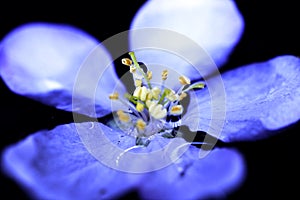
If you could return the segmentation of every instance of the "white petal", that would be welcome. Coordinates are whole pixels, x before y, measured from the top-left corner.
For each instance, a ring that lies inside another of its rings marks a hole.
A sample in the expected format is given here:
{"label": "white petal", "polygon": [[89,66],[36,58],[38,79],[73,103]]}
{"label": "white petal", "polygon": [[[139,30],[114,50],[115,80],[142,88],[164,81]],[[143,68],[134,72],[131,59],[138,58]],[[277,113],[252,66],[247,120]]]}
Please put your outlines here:
{"label": "white petal", "polygon": [[[148,34],[143,33],[139,33],[134,31],[130,33],[130,46],[132,50],[136,50],[137,57],[143,62],[148,63],[157,63],[168,66],[193,79],[196,78],[194,70],[187,69],[190,60],[182,60],[188,55],[194,58],[193,63],[203,67],[207,65],[206,56],[211,57],[218,67],[225,63],[230,53],[239,40],[242,34],[244,25],[243,20],[234,2],[230,0],[175,0],[171,1],[167,0],[152,0],[145,3],[137,13],[132,23],[131,29],[151,28],[155,28],[167,30],[175,32],[165,35],[160,32]],[[179,39],[173,36],[175,33],[180,34],[195,42],[203,49],[199,51],[195,46],[191,46],[187,39]],[[154,46],[146,46],[141,44],[140,40],[147,42]],[[169,45],[156,46],[156,42]],[[203,77],[208,74],[202,74]]]}
{"label": "white petal", "polygon": [[[23,95],[67,111],[73,111],[72,104],[72,98],[76,99],[77,103],[74,107],[79,113],[95,116],[89,109],[86,109],[88,102],[92,99],[96,98],[97,115],[101,116],[110,112],[110,101],[105,99],[105,102],[103,99],[113,92],[114,86],[118,79],[112,66],[108,67],[111,62],[111,58],[107,50],[101,45],[91,36],[84,32],[76,28],[70,26],[41,23],[33,23],[24,25],[15,29],[4,38],[1,44],[0,55],[0,73],[4,81],[13,92]],[[73,89],[75,82],[78,82],[77,78],[78,72],[80,79],[85,74],[85,79],[81,79],[79,84],[84,89],[80,91],[76,89],[76,94],[73,94]],[[105,77],[100,83],[96,91],[96,88],[101,74]],[[87,60],[84,67],[82,65],[87,56],[94,56]],[[96,48],[91,55],[89,53]],[[94,89],[93,93],[87,93]],[[88,63],[90,67],[86,67]]]}

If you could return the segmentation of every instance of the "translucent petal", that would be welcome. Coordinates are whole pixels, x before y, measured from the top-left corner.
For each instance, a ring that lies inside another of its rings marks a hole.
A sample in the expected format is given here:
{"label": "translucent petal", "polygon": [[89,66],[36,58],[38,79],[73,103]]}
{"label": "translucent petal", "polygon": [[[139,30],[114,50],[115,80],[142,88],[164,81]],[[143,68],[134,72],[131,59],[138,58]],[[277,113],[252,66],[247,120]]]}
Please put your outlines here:
{"label": "translucent petal", "polygon": [[[163,0],[153,0],[145,3],[137,13],[132,23],[131,29],[152,28],[156,28],[165,29],[176,32],[185,36],[196,42],[200,46],[204,49],[217,65],[220,66],[226,62],[227,58],[242,35],[244,24],[243,20],[234,2],[230,0],[225,0],[221,1],[217,0],[177,0],[173,1]],[[136,51],[137,57],[142,61],[146,63],[157,63],[171,67],[182,73],[186,73],[191,78],[196,78],[193,69],[186,72],[186,68],[189,64],[187,60],[183,60],[182,56],[191,55],[198,59],[197,65],[206,66],[206,59],[202,60],[203,52],[198,51],[181,40],[173,40],[171,43],[172,49],[161,49],[154,46],[146,47],[141,47],[139,42],[140,38],[151,43],[168,41],[168,37],[160,34],[148,34],[148,35],[132,32],[129,36],[131,49]],[[183,53],[180,55],[174,54],[174,49],[180,49]]]}
{"label": "translucent petal", "polygon": [[[78,135],[77,130],[74,124],[69,124],[56,127],[56,128],[50,131],[41,131],[34,134],[17,144],[6,149],[4,152],[2,159],[3,168],[5,172],[23,186],[30,196],[39,199],[111,199],[123,194],[129,190],[135,185],[136,176],[117,171],[103,165],[89,153],[81,141]],[[86,131],[90,131],[92,123],[84,123],[75,125],[86,129]]]}
{"label": "translucent petal", "polygon": [[[136,138],[129,136],[127,132],[120,131],[119,124],[112,121],[108,123],[111,128],[102,124],[96,123],[91,123],[92,125],[90,128],[82,125],[76,126],[78,134],[88,151],[97,159],[102,163],[111,168],[117,170],[129,173],[140,174],[141,176],[146,173],[159,170],[173,163],[174,157],[172,156],[173,152],[178,146],[185,145],[186,141],[181,138],[175,138],[171,140],[160,136],[151,136],[151,142],[145,147],[136,145]],[[180,154],[174,156],[176,157],[180,156]],[[144,137],[144,141],[148,140]],[[187,148],[183,149],[187,151]]]}
{"label": "translucent petal", "polygon": [[[299,106],[300,98],[300,59],[293,56],[280,56],[265,62],[251,64],[223,74],[223,79],[226,92],[226,118],[221,135],[216,135],[222,140],[227,142],[245,140],[254,140],[264,138],[271,134],[277,133],[274,131],[283,128],[298,121],[300,117],[300,110]],[[198,92],[199,104],[201,111],[201,117],[198,129],[204,128],[208,129],[211,113],[210,97],[207,90]],[[191,111],[184,120],[184,124],[192,124],[191,117],[197,115]],[[195,106],[195,103],[190,107]],[[216,119],[221,121],[222,119]]]}
{"label": "translucent petal", "polygon": [[[90,115],[95,115],[85,108],[89,99],[95,98],[95,93],[97,93],[96,99],[98,116],[101,116],[109,112],[109,100],[105,100],[108,104],[103,106],[103,96],[106,96],[113,91],[114,83],[118,80],[111,65],[105,72],[106,66],[111,63],[110,54],[97,41],[86,33],[80,30],[70,26],[41,23],[34,23],[24,25],[15,29],[4,38],[1,44],[0,55],[0,73],[3,79],[10,89],[16,93],[23,95],[67,111],[72,111],[72,96],[77,100],[74,108],[78,112]],[[101,81],[102,85],[98,87],[96,92],[93,90],[92,97],[88,90],[78,90],[73,94],[73,87],[78,74],[85,73],[85,79],[80,79],[80,84],[82,88],[95,88],[96,86],[92,87],[88,84],[93,84],[100,79],[98,75],[103,73],[106,79]],[[97,54],[97,59],[87,61],[91,66],[85,71],[81,69],[83,62],[89,54],[96,46],[97,48],[93,51],[93,55]],[[87,74],[91,75],[86,79]]]}
{"label": "translucent petal", "polygon": [[198,158],[199,149],[190,146],[190,150],[181,158],[175,162],[175,164],[156,172],[149,174],[146,178],[140,185],[140,192],[144,200],[145,199],[159,199],[162,197],[165,199],[201,199],[209,197],[220,197],[225,198],[227,193],[231,192],[239,186],[243,180],[245,170],[243,158],[238,152],[233,149],[216,149],[211,152],[205,157],[201,159]]}

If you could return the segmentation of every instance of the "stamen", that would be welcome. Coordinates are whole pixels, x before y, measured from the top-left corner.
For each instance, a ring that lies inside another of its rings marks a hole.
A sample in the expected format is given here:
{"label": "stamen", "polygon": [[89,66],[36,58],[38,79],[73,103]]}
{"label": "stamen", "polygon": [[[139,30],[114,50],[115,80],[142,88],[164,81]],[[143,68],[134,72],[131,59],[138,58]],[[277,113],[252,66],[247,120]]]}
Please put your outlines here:
{"label": "stamen", "polygon": [[140,98],[141,90],[142,92],[142,87],[137,87],[134,92],[133,95],[135,97]]}
{"label": "stamen", "polygon": [[173,102],[177,100],[178,100],[178,95],[172,90],[170,90],[170,92],[167,96],[166,94],[166,98],[170,101]]}
{"label": "stamen", "polygon": [[132,66],[130,66],[130,71],[132,74],[136,73],[136,67]]}
{"label": "stamen", "polygon": [[136,123],[136,128],[137,128],[139,132],[143,132],[144,131],[146,127],[146,123],[141,119],[138,119]]}
{"label": "stamen", "polygon": [[157,100],[159,99],[159,94],[160,96],[161,90],[157,87],[155,87],[151,89],[151,93],[154,99]]}
{"label": "stamen", "polygon": [[183,113],[183,109],[182,105],[176,105],[171,107],[170,114],[177,116],[177,115],[181,115]]}
{"label": "stamen", "polygon": [[166,81],[165,80],[167,79],[168,75],[168,70],[163,70],[161,76],[162,76],[162,80]]}
{"label": "stamen", "polygon": [[134,64],[134,65],[139,71],[143,76],[145,79],[149,88],[151,89],[152,87],[149,80],[147,76],[143,70],[139,65],[135,56],[134,52],[130,52],[127,54],[129,54]]}
{"label": "stamen", "polygon": [[152,91],[148,91],[147,95],[146,100],[152,100],[153,96],[151,92]]}
{"label": "stamen", "polygon": [[144,85],[141,89],[140,95],[140,99],[143,101],[145,101],[148,93],[148,90],[147,89]]}
{"label": "stamen", "polygon": [[146,106],[149,108],[151,105],[156,104],[154,101],[148,100],[146,102]]}
{"label": "stamen", "polygon": [[135,82],[135,87],[141,87],[142,83],[142,80],[138,79],[136,79]]}
{"label": "stamen", "polygon": [[115,93],[109,95],[109,99],[114,100],[118,100],[119,99],[119,95],[116,91]]}
{"label": "stamen", "polygon": [[149,111],[150,115],[156,119],[161,119],[165,117],[166,117],[167,113],[167,110],[164,108],[163,107],[161,104],[152,103],[149,107]]}
{"label": "stamen", "polygon": [[131,66],[132,65],[132,61],[131,60],[127,58],[124,58],[121,60],[122,64],[123,64],[127,66]]}
{"label": "stamen", "polygon": [[137,102],[136,109],[138,112],[142,112],[144,109],[144,104],[143,104],[139,102]]}
{"label": "stamen", "polygon": [[148,80],[151,80],[152,78],[152,71],[147,71],[147,76]]}
{"label": "stamen", "polygon": [[165,88],[163,93],[160,98],[158,104],[162,104],[164,100],[165,97],[171,93],[171,90],[166,88]]}
{"label": "stamen", "polygon": [[127,114],[123,112],[125,111],[120,110],[118,111],[117,112],[117,113],[119,120],[126,123],[130,121],[130,116]]}
{"label": "stamen", "polygon": [[189,85],[191,83],[190,79],[185,76],[180,76],[179,78],[179,82],[183,85]]}
{"label": "stamen", "polygon": [[187,95],[185,92],[182,92],[179,96],[178,100],[180,101],[184,99]]}
{"label": "stamen", "polygon": [[195,84],[191,85],[187,88],[182,91],[185,92],[186,92],[193,89],[203,89],[205,86],[206,85],[202,82],[196,82],[198,83],[193,83]]}
{"label": "stamen", "polygon": [[142,101],[145,101],[147,97],[148,92],[149,93],[148,89],[144,86],[140,87],[139,85],[135,90],[133,94],[133,96],[138,98]]}

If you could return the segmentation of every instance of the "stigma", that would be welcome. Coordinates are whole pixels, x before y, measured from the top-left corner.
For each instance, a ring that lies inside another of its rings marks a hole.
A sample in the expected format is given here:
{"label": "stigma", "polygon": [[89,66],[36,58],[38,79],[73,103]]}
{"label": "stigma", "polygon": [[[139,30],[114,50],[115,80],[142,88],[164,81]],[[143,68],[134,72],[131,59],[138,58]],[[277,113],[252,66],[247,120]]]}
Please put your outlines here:
{"label": "stigma", "polygon": [[147,146],[152,138],[157,135],[165,136],[169,138],[171,132],[173,137],[176,137],[176,132],[181,125],[181,116],[184,112],[184,108],[181,103],[182,100],[187,97],[189,91],[195,89],[204,88],[204,83],[196,83],[191,85],[191,80],[187,77],[182,75],[178,77],[178,85],[182,86],[176,91],[165,86],[164,82],[168,79],[169,73],[167,69],[162,69],[161,74],[161,85],[156,85],[151,82],[153,75],[152,71],[146,67],[146,72],[139,64],[133,51],[128,53],[131,58],[123,58],[121,61],[123,65],[127,66],[129,71],[132,75],[135,88],[133,93],[126,93],[123,101],[117,91],[108,96],[111,101],[120,101],[128,107],[128,110],[118,110],[116,113],[116,119],[120,128],[129,135],[135,137],[137,142],[136,145]]}

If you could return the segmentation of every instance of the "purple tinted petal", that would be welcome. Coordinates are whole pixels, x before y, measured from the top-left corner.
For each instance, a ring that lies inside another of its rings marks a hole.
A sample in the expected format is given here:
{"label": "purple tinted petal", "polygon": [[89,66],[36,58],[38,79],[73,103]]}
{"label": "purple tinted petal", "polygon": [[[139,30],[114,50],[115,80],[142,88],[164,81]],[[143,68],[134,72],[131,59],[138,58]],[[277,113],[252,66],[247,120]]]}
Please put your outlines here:
{"label": "purple tinted petal", "polygon": [[205,157],[201,159],[198,159],[199,149],[190,146],[190,150],[180,159],[175,164],[156,172],[148,174],[145,180],[141,184],[140,192],[144,199],[159,199],[162,197],[165,199],[200,199],[210,197],[225,197],[225,195],[240,185],[243,179],[245,168],[242,156],[236,151],[232,149],[216,149],[212,151]]}
{"label": "purple tinted petal", "polygon": [[[211,125],[212,112],[211,103],[211,96],[208,90],[209,89],[204,88],[202,91],[196,92],[197,97],[191,98],[186,110],[186,114],[183,115],[182,120],[182,124],[188,126],[190,130],[195,131],[200,130],[208,133]],[[210,133],[213,135],[218,135],[218,133]]]}
{"label": "purple tinted petal", "polygon": [[[285,127],[298,121],[300,117],[300,109],[299,105],[300,101],[300,59],[292,56],[281,56],[262,63],[257,63],[242,67],[226,73],[222,75],[226,92],[226,118],[221,135],[216,135],[222,140],[228,142],[232,141],[253,140],[264,138],[277,132],[275,130]],[[201,112],[200,116],[201,118],[198,126],[198,130],[208,130],[211,114],[210,96],[207,91],[198,91],[199,105]],[[195,127],[192,120],[192,116],[198,116],[192,109],[189,114],[184,120],[184,124],[188,125],[191,124]],[[194,103],[191,107],[196,105]],[[216,119],[221,121],[222,119]]]}
{"label": "purple tinted petal", "polygon": [[[0,73],[5,82],[11,90],[19,94],[35,99],[63,110],[72,111],[72,98],[73,86],[76,80],[77,75],[83,62],[92,50],[97,46],[96,52],[98,60],[94,59],[89,72],[91,76],[85,82],[81,82],[82,88],[88,88],[91,81],[99,78],[91,75],[102,73],[109,62],[111,61],[110,56],[103,46],[99,45],[97,41],[86,33],[76,28],[70,26],[40,23],[35,23],[22,26],[14,30],[5,37],[1,43],[0,56]],[[113,89],[112,83],[116,82],[117,78],[112,67],[105,71],[105,75],[110,81],[102,81],[103,85],[99,86],[97,91],[99,96],[107,96]],[[92,115],[89,111],[85,110],[86,103],[81,103],[86,100],[95,97],[87,93],[87,91],[82,90],[74,95],[80,104],[75,105],[77,111],[85,114]],[[108,105],[102,105],[98,98],[96,101],[100,105],[98,109],[99,115],[105,115],[108,111]],[[94,70],[92,74],[91,70]]]}
{"label": "purple tinted petal", "polygon": [[99,123],[90,123],[94,125],[90,128],[82,125],[76,127],[79,135],[87,150],[97,159],[102,163],[111,168],[125,172],[137,174],[141,176],[146,173],[158,170],[173,163],[173,160],[181,154],[176,155],[174,158],[173,154],[174,150],[178,149],[178,146],[186,146],[186,141],[181,138],[176,138],[170,139],[155,135],[151,136],[151,142],[146,147],[142,146],[136,146],[136,138],[128,135],[128,132],[123,132],[113,120],[108,123],[110,127],[109,127]]}
{"label": "purple tinted petal", "polygon": [[[32,135],[19,143],[5,150],[2,159],[3,168],[7,174],[13,178],[18,182],[27,190],[29,195],[39,199],[110,199],[119,195],[132,188],[135,181],[135,177],[128,174],[117,171],[103,165],[90,154],[82,143],[78,135],[76,128],[73,124],[59,126],[50,131],[41,131]],[[85,128],[89,132],[91,123],[76,124],[77,127]]]}
{"label": "purple tinted petal", "polygon": [[[215,63],[219,66],[225,63],[229,54],[240,39],[243,29],[243,19],[233,1],[227,0],[220,1],[216,0],[186,1],[181,0],[171,1],[165,0],[163,1],[147,1],[141,8],[136,15],[131,25],[131,29],[150,28],[158,28],[171,30],[184,35],[193,40],[206,50]],[[179,57],[182,55],[172,55],[172,52],[167,52],[156,49],[140,49],[136,53],[139,58],[146,63],[154,63],[165,64],[172,67],[182,73],[186,72],[185,65],[188,64]],[[185,53],[190,55],[198,53],[199,65],[206,63],[201,63],[202,56],[201,53],[183,43],[177,41],[173,41],[174,45],[178,48],[184,49]],[[140,48],[138,40],[140,36],[136,34],[130,34],[130,45],[133,50]],[[159,41],[164,42],[166,38],[158,34],[153,34],[143,38],[144,40],[151,41]],[[188,75],[193,76],[193,70]]]}
{"label": "purple tinted petal", "polygon": [[223,79],[225,84],[227,97],[227,114],[225,126],[222,134],[221,139],[225,141],[240,140],[248,140],[266,137],[270,131],[282,128],[298,121],[300,117],[300,109],[299,105],[300,101],[300,59],[292,56],[282,56],[263,63],[253,64],[224,74]]}

